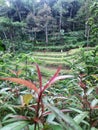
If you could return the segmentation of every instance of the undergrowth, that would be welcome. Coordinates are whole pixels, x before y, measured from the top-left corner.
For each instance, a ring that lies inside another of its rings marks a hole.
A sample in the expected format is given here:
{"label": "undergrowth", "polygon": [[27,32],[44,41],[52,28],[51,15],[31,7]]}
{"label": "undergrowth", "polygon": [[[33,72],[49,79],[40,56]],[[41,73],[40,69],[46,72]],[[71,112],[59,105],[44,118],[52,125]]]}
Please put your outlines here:
{"label": "undergrowth", "polygon": [[[13,130],[11,129],[18,130],[98,130],[98,95],[97,97],[98,91],[98,86],[97,88],[98,80],[98,59],[97,46],[95,49],[87,52],[82,48],[80,50],[77,54],[74,62],[67,60],[66,57],[63,57],[63,62],[67,61],[67,63],[71,69],[71,75],[66,75],[60,72],[61,68],[59,67],[54,75],[49,79],[43,79],[48,72],[45,72],[44,76],[42,72],[41,74],[40,66],[37,65],[36,61],[33,57],[31,53],[29,54],[21,54],[15,55],[6,53],[6,54],[1,53],[0,62],[0,78],[1,82],[0,87],[0,130]],[[36,65],[36,69],[32,67]],[[52,75],[49,73],[48,77]]]}

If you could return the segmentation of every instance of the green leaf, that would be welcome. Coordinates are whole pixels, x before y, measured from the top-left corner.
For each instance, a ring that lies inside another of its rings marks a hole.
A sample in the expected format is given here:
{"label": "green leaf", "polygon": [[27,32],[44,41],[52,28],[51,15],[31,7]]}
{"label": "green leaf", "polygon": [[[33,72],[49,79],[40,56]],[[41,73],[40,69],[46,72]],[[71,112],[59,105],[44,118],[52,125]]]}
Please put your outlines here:
{"label": "green leaf", "polygon": [[96,105],[97,103],[98,105],[98,99],[94,99],[91,103],[91,107],[95,107]]}
{"label": "green leaf", "polygon": [[19,122],[15,122],[5,126],[2,128],[0,130],[23,130],[21,129],[28,125],[28,122],[24,121],[17,121]]}
{"label": "green leaf", "polygon": [[14,121],[15,122],[20,120],[15,118],[10,118],[12,119],[9,119],[2,121],[2,124],[7,124],[5,123],[10,124],[11,122],[11,125]]}
{"label": "green leaf", "polygon": [[82,113],[82,111],[76,108],[69,107],[69,109],[78,113]]}
{"label": "green leaf", "polygon": [[88,95],[92,93],[91,92],[95,89],[93,87],[91,88],[89,88],[86,94]]}
{"label": "green leaf", "polygon": [[91,130],[98,130],[97,128],[93,127],[92,126]]}
{"label": "green leaf", "polygon": [[0,129],[2,126],[2,124],[0,120]]}
{"label": "green leaf", "polygon": [[16,113],[16,112],[13,107],[9,106],[10,105],[7,105],[8,109],[10,109],[15,115]]}
{"label": "green leaf", "polygon": [[47,121],[50,122],[54,120],[55,116],[54,114],[50,114],[47,118]]}
{"label": "green leaf", "polygon": [[51,125],[50,129],[51,128],[53,130],[63,130],[61,126],[57,125]]}
{"label": "green leaf", "polygon": [[63,130],[61,126],[60,125],[56,125],[46,124],[44,126],[44,130]]}
{"label": "green leaf", "polygon": [[13,114],[10,114],[6,115],[3,119],[3,121],[5,121],[10,118]]}
{"label": "green leaf", "polygon": [[88,112],[83,112],[79,114],[74,118],[75,123],[76,121],[78,125],[79,124],[83,121],[84,118],[88,116]]}
{"label": "green leaf", "polygon": [[60,110],[55,107],[52,106],[48,103],[46,103],[46,104],[51,111],[55,114],[57,119],[63,128],[66,130],[70,129],[71,130],[82,130],[82,129],[70,116],[66,115],[63,114]]}
{"label": "green leaf", "polygon": [[47,122],[54,125],[60,125],[58,123],[54,121],[55,117],[55,114],[51,113],[53,114],[49,114],[47,118]]}
{"label": "green leaf", "polygon": [[29,130],[34,130],[34,125],[29,125]]}

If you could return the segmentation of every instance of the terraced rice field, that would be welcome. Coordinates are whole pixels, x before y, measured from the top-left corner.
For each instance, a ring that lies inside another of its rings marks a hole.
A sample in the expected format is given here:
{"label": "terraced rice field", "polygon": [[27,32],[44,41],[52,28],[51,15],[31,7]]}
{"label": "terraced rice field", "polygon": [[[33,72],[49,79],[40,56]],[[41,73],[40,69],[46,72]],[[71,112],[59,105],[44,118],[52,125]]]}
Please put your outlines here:
{"label": "terraced rice field", "polygon": [[[56,71],[59,66],[61,66],[61,69],[60,74],[63,75],[73,74],[73,70],[72,67],[73,65],[79,63],[77,62],[81,56],[81,48],[79,49],[78,47],[77,49],[73,49],[67,52],[33,52],[33,57],[35,60],[39,65],[42,75],[46,80],[50,78]],[[95,48],[84,48],[86,53],[87,53]],[[34,64],[35,69],[36,71],[36,68]]]}
{"label": "terraced rice field", "polygon": [[43,76],[48,77],[52,76],[56,71],[59,66],[61,66],[61,74],[71,74],[72,72],[70,65],[71,64],[72,64],[76,61],[79,56],[79,50],[77,49],[73,50],[72,50],[68,52],[61,52],[63,53],[59,52],[44,52],[46,53],[42,52],[34,52],[33,55],[34,59],[38,62],[41,72]]}

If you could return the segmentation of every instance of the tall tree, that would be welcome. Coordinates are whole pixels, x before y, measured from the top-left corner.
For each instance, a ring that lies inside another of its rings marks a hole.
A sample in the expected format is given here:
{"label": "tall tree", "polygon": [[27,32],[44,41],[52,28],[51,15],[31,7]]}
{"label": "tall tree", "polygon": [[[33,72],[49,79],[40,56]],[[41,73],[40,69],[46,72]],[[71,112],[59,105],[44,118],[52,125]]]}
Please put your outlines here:
{"label": "tall tree", "polygon": [[85,37],[87,46],[87,48],[90,44],[90,27],[88,23],[88,21],[90,17],[91,13],[90,12],[90,7],[93,3],[93,1],[91,0],[82,0],[81,3],[81,7],[78,12],[77,15],[77,19],[76,17],[77,25],[80,27],[77,29],[81,30],[79,29],[84,30]]}
{"label": "tall tree", "polygon": [[88,20],[88,22],[87,22],[90,27],[90,31],[91,41],[93,44],[93,45],[97,45],[98,41],[98,2],[97,1],[93,3],[90,7],[90,16]]}
{"label": "tall tree", "polygon": [[8,12],[8,16],[11,20],[12,18],[12,21],[19,21],[20,22],[25,19],[29,11],[29,8],[26,8],[25,3],[25,1],[23,0],[18,0],[20,1],[16,0],[8,0],[10,5],[10,10]]}
{"label": "tall tree", "polygon": [[46,38],[45,42],[46,40],[46,45],[48,45],[48,31],[50,22],[53,20],[51,9],[46,3],[44,3],[43,7],[38,11],[36,19],[36,22],[37,26],[41,29],[39,30],[44,30],[45,32],[45,40]]}
{"label": "tall tree", "polygon": [[58,15],[59,13],[59,33],[62,28],[62,19],[63,15],[66,11],[66,9],[64,9],[63,5],[65,1],[66,0],[59,0],[54,4],[54,8],[57,13]]}
{"label": "tall tree", "polygon": [[90,31],[90,27],[87,21],[88,21],[89,17],[90,17],[90,13],[89,9],[91,0],[85,0],[85,36],[87,40],[87,48],[89,46],[89,42],[90,34],[89,35]]}
{"label": "tall tree", "polygon": [[80,2],[78,0],[76,1],[68,1],[67,4],[69,6],[65,7],[67,8],[67,12],[66,15],[65,15],[67,20],[66,21],[68,28],[69,31],[74,31],[76,28],[76,18],[75,20],[76,16],[76,15],[80,7]]}

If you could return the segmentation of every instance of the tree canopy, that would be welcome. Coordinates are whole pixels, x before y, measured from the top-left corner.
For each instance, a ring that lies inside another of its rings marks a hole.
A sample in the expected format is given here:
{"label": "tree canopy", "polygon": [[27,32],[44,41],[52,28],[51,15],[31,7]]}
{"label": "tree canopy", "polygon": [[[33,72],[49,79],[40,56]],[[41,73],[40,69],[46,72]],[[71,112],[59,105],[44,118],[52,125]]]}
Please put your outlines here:
{"label": "tree canopy", "polygon": [[[31,43],[32,41],[32,46],[38,45],[36,44],[42,45],[51,45],[69,44],[68,39],[69,34],[71,39],[70,43],[74,44],[74,40],[75,41],[71,35],[73,32],[73,35],[77,34],[74,32],[82,33],[81,37],[77,39],[81,39],[80,43],[84,41],[83,45],[84,43],[92,46],[96,44],[97,44],[98,38],[98,22],[97,14],[98,10],[97,5],[98,7],[98,1],[96,0],[92,1],[92,0],[63,0],[43,0],[39,1],[33,0],[1,0],[0,3],[0,39],[6,42],[3,43],[7,46],[7,45],[11,40],[11,44],[8,44],[9,48],[17,49],[17,45],[19,45],[21,41],[25,41],[27,43]],[[65,35],[62,35],[62,31],[63,33]]]}

